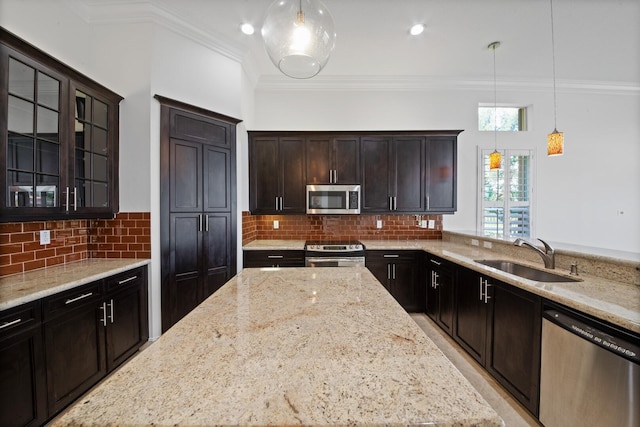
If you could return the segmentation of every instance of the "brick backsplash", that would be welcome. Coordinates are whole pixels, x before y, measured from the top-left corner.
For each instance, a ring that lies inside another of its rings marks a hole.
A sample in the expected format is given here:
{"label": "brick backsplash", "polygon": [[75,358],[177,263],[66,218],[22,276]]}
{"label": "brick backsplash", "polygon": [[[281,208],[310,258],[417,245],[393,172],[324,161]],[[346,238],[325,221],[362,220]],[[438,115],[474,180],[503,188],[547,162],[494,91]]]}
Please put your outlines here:
{"label": "brick backsplash", "polygon": [[[150,213],[118,213],[114,219],[106,220],[71,220],[4,223],[0,225],[0,276],[24,272],[40,268],[91,258],[151,258],[150,241]],[[40,245],[40,230],[51,230],[50,243],[46,245]]]}
{"label": "brick backsplash", "polygon": [[[245,211],[242,215],[242,241],[243,245],[255,240],[269,239],[286,240],[366,240],[410,240],[425,239],[438,240],[442,238],[442,215],[421,215],[420,219],[435,221],[435,229],[426,229],[417,227],[418,221],[415,215],[369,215],[365,214],[357,215],[253,215]],[[376,229],[376,222],[379,218],[383,223],[382,229]],[[279,220],[279,229],[273,229],[273,220]]]}

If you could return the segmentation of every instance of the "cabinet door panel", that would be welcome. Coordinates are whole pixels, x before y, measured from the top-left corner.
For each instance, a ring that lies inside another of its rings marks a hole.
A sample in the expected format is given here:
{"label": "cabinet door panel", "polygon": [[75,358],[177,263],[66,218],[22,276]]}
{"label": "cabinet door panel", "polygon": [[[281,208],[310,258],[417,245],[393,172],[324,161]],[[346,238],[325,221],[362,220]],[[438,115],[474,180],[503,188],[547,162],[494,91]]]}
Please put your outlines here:
{"label": "cabinet door panel", "polygon": [[361,156],[362,166],[361,171],[362,175],[361,180],[363,186],[362,193],[361,211],[366,212],[388,212],[390,208],[389,198],[391,195],[391,187],[389,177],[392,170],[391,149],[391,142],[390,138],[375,138],[363,137],[361,141]]}
{"label": "cabinet door panel", "polygon": [[393,286],[392,293],[401,306],[408,312],[419,312],[422,306],[422,298],[419,298],[418,291],[418,276],[416,263],[412,260],[409,261],[395,262],[392,265]]}
{"label": "cabinet door panel", "polygon": [[230,277],[230,268],[229,264],[230,258],[230,214],[205,214],[207,215],[204,240],[204,255],[206,272],[205,285],[205,298],[210,295],[222,286]]}
{"label": "cabinet door panel", "polygon": [[170,159],[172,172],[169,191],[170,191],[171,212],[197,211],[196,210],[202,209],[202,144],[172,139],[170,150]]}
{"label": "cabinet door panel", "polygon": [[203,219],[201,214],[195,213],[170,214],[170,269],[171,273],[167,283],[168,291],[168,302],[171,306],[170,315],[172,325],[185,315],[200,302],[199,277],[201,264],[202,238],[201,226]]}
{"label": "cabinet door panel", "polygon": [[410,138],[394,138],[395,162],[394,181],[395,179],[395,210],[399,212],[419,212],[424,210],[425,199],[424,180],[424,138],[416,137]]}
{"label": "cabinet door panel", "polygon": [[49,392],[49,412],[53,413],[59,410],[77,398],[106,374],[106,369],[104,345],[105,340],[103,323],[99,321],[103,314],[92,303],[64,314],[44,325],[45,344],[47,351],[46,363],[47,385]]}
{"label": "cabinet door panel", "polygon": [[330,171],[332,167],[331,161],[332,147],[331,141],[327,138],[309,138],[306,142],[306,150],[307,184],[327,184],[331,182],[330,177]]}
{"label": "cabinet door panel", "polygon": [[360,139],[357,137],[342,137],[333,139],[334,155],[334,167],[338,184],[360,184]]}
{"label": "cabinet door panel", "polygon": [[213,146],[204,145],[204,165],[203,169],[204,173],[204,209],[209,212],[214,211],[223,211],[227,212],[231,210],[231,189],[233,188],[231,182],[231,173],[230,154],[229,150],[217,148]]}
{"label": "cabinet door panel", "polygon": [[511,286],[495,283],[492,294],[493,314],[490,325],[489,348],[487,359],[487,370],[495,376],[515,397],[535,414],[537,413],[540,355],[541,323],[541,301],[539,297]]}
{"label": "cabinet door panel", "polygon": [[484,365],[486,336],[486,319],[487,305],[480,298],[480,276],[469,270],[465,269],[460,269],[458,277],[457,290],[457,298],[456,321],[454,339],[466,349],[469,354],[482,364]]}
{"label": "cabinet door panel", "polygon": [[447,332],[451,335],[453,331],[454,307],[454,274],[450,271],[444,269],[440,271],[439,284],[439,309],[437,319],[437,323]]}
{"label": "cabinet door panel", "polygon": [[109,321],[107,339],[108,358],[107,359],[107,368],[109,371],[120,364],[130,356],[135,353],[141,344],[146,340],[142,322],[143,310],[147,303],[142,298],[146,298],[146,294],[142,289],[142,282],[139,283],[111,296],[107,302],[109,313]]}
{"label": "cabinet door panel", "polygon": [[456,181],[456,167],[457,147],[456,138],[448,137],[436,138],[429,138],[428,145],[428,158],[427,187],[428,205],[427,210],[431,212],[455,212],[457,204]]}
{"label": "cabinet door panel", "polygon": [[280,182],[282,202],[282,209],[283,213],[306,213],[306,189],[305,184],[306,180],[305,167],[305,151],[304,140],[300,138],[280,138],[279,146],[280,176]]}
{"label": "cabinet door panel", "polygon": [[46,418],[46,389],[44,381],[43,362],[42,336],[39,327],[10,338],[0,340],[0,426],[19,426],[40,425]]}
{"label": "cabinet door panel", "polygon": [[252,213],[273,213],[276,208],[276,199],[279,195],[278,182],[278,137],[256,137],[250,143],[250,165],[249,169],[250,177],[250,209]]}

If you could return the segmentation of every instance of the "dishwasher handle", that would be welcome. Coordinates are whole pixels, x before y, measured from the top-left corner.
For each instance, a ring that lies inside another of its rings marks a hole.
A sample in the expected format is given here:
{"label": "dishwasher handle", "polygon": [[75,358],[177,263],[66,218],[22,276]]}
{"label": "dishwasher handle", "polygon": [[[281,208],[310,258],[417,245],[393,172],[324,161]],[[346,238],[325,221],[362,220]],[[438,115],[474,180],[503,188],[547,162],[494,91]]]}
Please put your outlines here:
{"label": "dishwasher handle", "polygon": [[574,317],[558,310],[546,310],[543,314],[543,318],[560,327],[586,340],[591,343],[611,352],[632,362],[640,365],[640,343],[631,336],[629,340],[615,335],[604,328],[600,328],[588,321]]}

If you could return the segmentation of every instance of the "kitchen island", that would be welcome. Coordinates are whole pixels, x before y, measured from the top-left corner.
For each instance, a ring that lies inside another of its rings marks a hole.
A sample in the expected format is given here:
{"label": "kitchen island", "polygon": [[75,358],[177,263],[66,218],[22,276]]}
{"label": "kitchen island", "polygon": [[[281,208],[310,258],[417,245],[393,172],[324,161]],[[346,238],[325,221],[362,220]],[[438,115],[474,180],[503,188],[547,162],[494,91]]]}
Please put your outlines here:
{"label": "kitchen island", "polygon": [[245,269],[142,352],[86,395],[54,422],[53,426],[82,425],[314,425],[403,425],[425,423],[441,426],[501,426],[503,421],[439,350],[366,268],[335,268]]}

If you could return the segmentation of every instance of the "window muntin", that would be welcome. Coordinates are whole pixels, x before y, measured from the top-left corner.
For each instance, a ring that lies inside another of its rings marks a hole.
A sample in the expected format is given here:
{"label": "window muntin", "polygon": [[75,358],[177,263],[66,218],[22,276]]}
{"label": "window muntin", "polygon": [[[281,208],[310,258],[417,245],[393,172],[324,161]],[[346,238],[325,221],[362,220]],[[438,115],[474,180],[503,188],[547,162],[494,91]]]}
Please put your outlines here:
{"label": "window muntin", "polygon": [[496,170],[489,170],[489,154],[494,150],[480,150],[480,203],[479,228],[483,235],[497,238],[506,237],[531,237],[533,224],[532,211],[533,188],[532,184],[533,166],[533,151],[527,150],[499,150],[503,157],[501,168]]}

